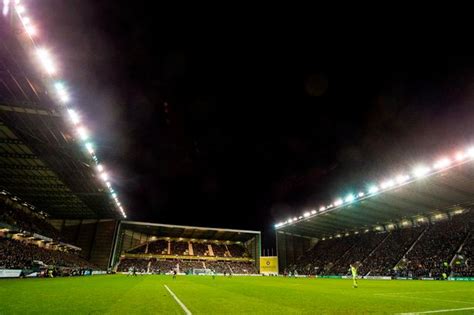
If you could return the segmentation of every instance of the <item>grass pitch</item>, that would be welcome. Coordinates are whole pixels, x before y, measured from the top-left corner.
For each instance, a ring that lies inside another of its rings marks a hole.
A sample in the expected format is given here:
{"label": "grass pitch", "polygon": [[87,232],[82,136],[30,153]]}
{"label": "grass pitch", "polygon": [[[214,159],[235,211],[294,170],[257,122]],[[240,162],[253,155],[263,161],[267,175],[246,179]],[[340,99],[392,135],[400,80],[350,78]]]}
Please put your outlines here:
{"label": "grass pitch", "polygon": [[266,277],[235,277],[230,278],[218,277],[214,280],[208,276],[179,276],[175,281],[169,276],[158,276],[154,275],[131,277],[120,275],[108,276],[98,276],[74,278],[0,280],[0,314],[77,314],[185,314],[183,309],[166,289],[165,284],[170,289],[192,314],[324,314],[393,313],[423,312],[439,314],[474,314],[474,282],[428,281],[395,281],[359,280],[359,288],[353,289],[351,280]]}

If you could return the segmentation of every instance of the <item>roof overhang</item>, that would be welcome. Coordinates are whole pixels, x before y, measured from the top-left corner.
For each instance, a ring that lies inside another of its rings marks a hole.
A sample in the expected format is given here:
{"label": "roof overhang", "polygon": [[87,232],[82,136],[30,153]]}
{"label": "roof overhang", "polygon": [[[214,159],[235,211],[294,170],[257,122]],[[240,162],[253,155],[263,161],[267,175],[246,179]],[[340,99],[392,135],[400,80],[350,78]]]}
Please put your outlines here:
{"label": "roof overhang", "polygon": [[260,235],[260,231],[242,230],[215,228],[199,227],[175,225],[164,224],[132,221],[121,221],[121,228],[132,230],[132,231],[160,237],[181,238],[189,239],[210,240],[216,240],[240,242],[245,242]]}
{"label": "roof overhang", "polygon": [[390,224],[397,224],[405,220],[411,220],[420,217],[427,217],[444,212],[452,212],[460,209],[469,208],[474,205],[474,162],[471,160],[451,166],[443,170],[435,172],[425,177],[419,178],[372,195],[367,196],[325,211],[315,211],[310,215],[297,217],[292,223],[286,223],[276,227],[277,232],[320,238]]}

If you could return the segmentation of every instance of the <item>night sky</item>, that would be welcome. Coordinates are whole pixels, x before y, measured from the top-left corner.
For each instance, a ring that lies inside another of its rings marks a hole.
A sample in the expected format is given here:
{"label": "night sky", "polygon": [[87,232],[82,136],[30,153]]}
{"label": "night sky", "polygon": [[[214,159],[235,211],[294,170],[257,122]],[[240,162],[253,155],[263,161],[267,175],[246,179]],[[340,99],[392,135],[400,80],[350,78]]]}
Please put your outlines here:
{"label": "night sky", "polygon": [[113,183],[131,219],[173,224],[261,230],[265,249],[274,247],[274,223],[329,202],[338,196],[364,188],[373,180],[380,180],[401,170],[411,169],[417,161],[429,161],[472,143],[474,81],[473,58],[460,56],[434,56],[432,52],[421,52],[401,46],[389,46],[342,40],[337,46],[323,42],[316,31],[309,37],[285,27],[284,23],[251,25],[244,17],[224,24],[225,17],[213,23],[206,18],[190,18],[191,14],[169,15],[165,8],[153,8],[137,1],[48,1],[29,1],[33,18],[40,21],[40,39],[51,48],[62,66],[60,70],[73,89],[73,98],[94,136],[99,157],[111,172]]}

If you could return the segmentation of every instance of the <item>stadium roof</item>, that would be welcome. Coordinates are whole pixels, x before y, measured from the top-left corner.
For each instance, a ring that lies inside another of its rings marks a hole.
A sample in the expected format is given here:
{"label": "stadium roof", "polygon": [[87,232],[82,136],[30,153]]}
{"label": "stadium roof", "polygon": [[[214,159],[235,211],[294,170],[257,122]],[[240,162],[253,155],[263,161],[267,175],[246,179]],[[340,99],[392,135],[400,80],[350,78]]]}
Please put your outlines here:
{"label": "stadium roof", "polygon": [[27,26],[21,16],[17,5],[18,18],[13,12],[0,19],[0,193],[12,195],[54,217],[63,218],[115,218],[120,216],[117,207],[123,212],[120,204],[109,183],[98,179],[104,173],[98,173],[96,168],[98,161],[90,145],[82,146],[67,114],[71,114],[71,109],[59,105],[53,93],[49,93],[52,87],[60,88],[57,94],[65,100],[63,85],[49,74],[44,76],[38,72],[38,66],[32,60],[31,54],[37,49],[36,44],[21,28],[21,24],[28,30]]}
{"label": "stadium roof", "polygon": [[452,159],[444,158],[434,163],[432,168],[425,165],[422,173],[419,167],[411,176],[407,173],[404,178],[396,177],[392,180],[384,181],[379,185],[375,185],[366,192],[340,199],[327,207],[321,207],[317,210],[310,210],[300,216],[291,218],[275,225],[277,231],[299,235],[320,238],[376,226],[393,223],[397,224],[404,220],[423,216],[427,216],[471,207],[474,203],[474,149],[458,152]]}
{"label": "stadium roof", "polygon": [[214,240],[220,240],[240,242],[244,242],[249,240],[260,234],[259,231],[213,228],[174,225],[153,223],[130,221],[121,221],[122,228],[128,228],[134,231],[151,235],[162,236],[174,238],[178,238]]}

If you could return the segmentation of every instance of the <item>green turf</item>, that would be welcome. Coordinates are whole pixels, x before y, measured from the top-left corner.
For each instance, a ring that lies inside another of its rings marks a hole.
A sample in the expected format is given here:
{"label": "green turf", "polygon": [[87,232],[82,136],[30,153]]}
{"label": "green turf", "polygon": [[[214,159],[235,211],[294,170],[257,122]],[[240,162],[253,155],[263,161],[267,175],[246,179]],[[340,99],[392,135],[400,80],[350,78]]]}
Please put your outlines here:
{"label": "green turf", "polygon": [[0,280],[0,314],[24,314],[28,313],[47,314],[51,313],[62,314],[146,314],[184,314],[182,309],[164,287],[165,283],[171,289],[193,314],[238,314],[242,313],[271,314],[310,314],[333,313],[343,314],[364,313],[394,313],[432,311],[445,309],[472,308],[461,312],[451,312],[447,314],[474,314],[474,282],[422,281],[393,281],[359,280],[359,288],[353,290],[351,280],[261,277],[234,277],[230,278],[218,277],[214,280],[207,276],[179,276],[175,281],[169,276],[145,276],[129,277],[122,275],[73,278]]}

